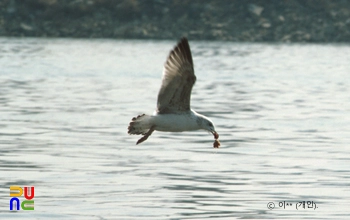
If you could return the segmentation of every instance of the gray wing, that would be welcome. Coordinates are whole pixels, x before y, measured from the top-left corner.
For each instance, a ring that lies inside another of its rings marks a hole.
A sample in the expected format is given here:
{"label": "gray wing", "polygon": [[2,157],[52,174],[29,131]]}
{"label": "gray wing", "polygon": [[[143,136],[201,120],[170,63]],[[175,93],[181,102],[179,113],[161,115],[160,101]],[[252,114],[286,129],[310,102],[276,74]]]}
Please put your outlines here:
{"label": "gray wing", "polygon": [[178,112],[190,110],[190,100],[192,88],[196,80],[196,77],[194,73],[193,62],[191,53],[187,38],[182,38],[176,46],[170,53],[168,57],[164,66],[162,84],[158,96],[157,105],[157,109],[158,113],[178,113]]}

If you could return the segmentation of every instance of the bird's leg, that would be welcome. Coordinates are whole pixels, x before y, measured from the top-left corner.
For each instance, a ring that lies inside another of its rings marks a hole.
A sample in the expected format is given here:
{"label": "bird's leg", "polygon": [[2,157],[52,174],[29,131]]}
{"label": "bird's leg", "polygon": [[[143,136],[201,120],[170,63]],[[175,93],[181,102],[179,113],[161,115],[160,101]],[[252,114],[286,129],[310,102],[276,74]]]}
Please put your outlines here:
{"label": "bird's leg", "polygon": [[152,126],[147,133],[145,133],[143,137],[138,140],[136,144],[137,145],[143,142],[148,139],[148,137],[152,134],[154,130],[154,126]]}

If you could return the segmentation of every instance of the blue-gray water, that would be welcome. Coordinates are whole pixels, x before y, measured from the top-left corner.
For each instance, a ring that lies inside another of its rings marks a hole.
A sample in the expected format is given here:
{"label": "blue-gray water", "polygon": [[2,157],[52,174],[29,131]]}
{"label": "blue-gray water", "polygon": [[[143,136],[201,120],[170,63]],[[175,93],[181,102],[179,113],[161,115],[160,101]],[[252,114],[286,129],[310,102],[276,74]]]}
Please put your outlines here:
{"label": "blue-gray water", "polygon": [[[0,219],[176,219],[307,218],[311,219],[348,218],[350,213],[350,116],[350,45],[321,45],[249,44],[214,42],[190,42],[193,53],[197,80],[193,92],[191,105],[193,109],[210,117],[215,123],[222,145],[218,150],[213,148],[213,136],[204,131],[173,133],[156,132],[142,145],[134,145],[140,136],[127,136],[127,127],[131,118],[142,113],[151,114],[155,108],[157,93],[161,83],[162,66],[175,41],[74,40],[67,39],[18,39],[0,38]],[[10,185],[35,186],[35,211],[9,211],[9,189]],[[317,209],[308,208],[296,210],[297,202],[312,201],[317,204]],[[272,211],[267,208],[267,202],[274,202],[276,207]],[[293,204],[284,208],[278,207],[282,201]]]}

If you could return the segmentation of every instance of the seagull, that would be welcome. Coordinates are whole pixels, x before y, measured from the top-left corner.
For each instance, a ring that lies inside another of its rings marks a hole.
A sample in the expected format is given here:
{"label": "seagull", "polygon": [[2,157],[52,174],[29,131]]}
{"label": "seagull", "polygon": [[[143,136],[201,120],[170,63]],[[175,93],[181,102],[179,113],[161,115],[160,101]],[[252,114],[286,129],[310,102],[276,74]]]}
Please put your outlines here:
{"label": "seagull", "polygon": [[162,82],[160,90],[158,94],[157,105],[156,111],[151,115],[143,114],[133,118],[132,119],[128,127],[128,134],[143,135],[143,137],[138,140],[136,144],[139,144],[147,140],[150,135],[155,131],[170,132],[178,132],[198,130],[202,129],[208,131],[213,134],[215,139],[214,144],[214,148],[218,148],[220,146],[220,142],[218,141],[219,135],[216,131],[213,122],[207,117],[196,112],[190,108],[190,101],[192,88],[196,80],[191,52],[187,38],[183,37],[169,54],[169,55],[164,65]]}

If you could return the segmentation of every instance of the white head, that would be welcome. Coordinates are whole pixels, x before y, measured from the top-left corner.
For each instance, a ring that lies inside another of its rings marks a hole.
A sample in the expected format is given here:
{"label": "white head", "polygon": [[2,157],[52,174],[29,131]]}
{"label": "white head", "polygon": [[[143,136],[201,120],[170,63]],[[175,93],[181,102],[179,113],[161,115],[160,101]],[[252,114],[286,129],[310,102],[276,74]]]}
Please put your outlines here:
{"label": "white head", "polygon": [[198,114],[198,118],[199,120],[197,122],[201,128],[202,129],[206,130],[212,133],[213,134],[215,139],[218,139],[219,138],[219,134],[215,131],[215,127],[212,121],[208,118],[203,115]]}

